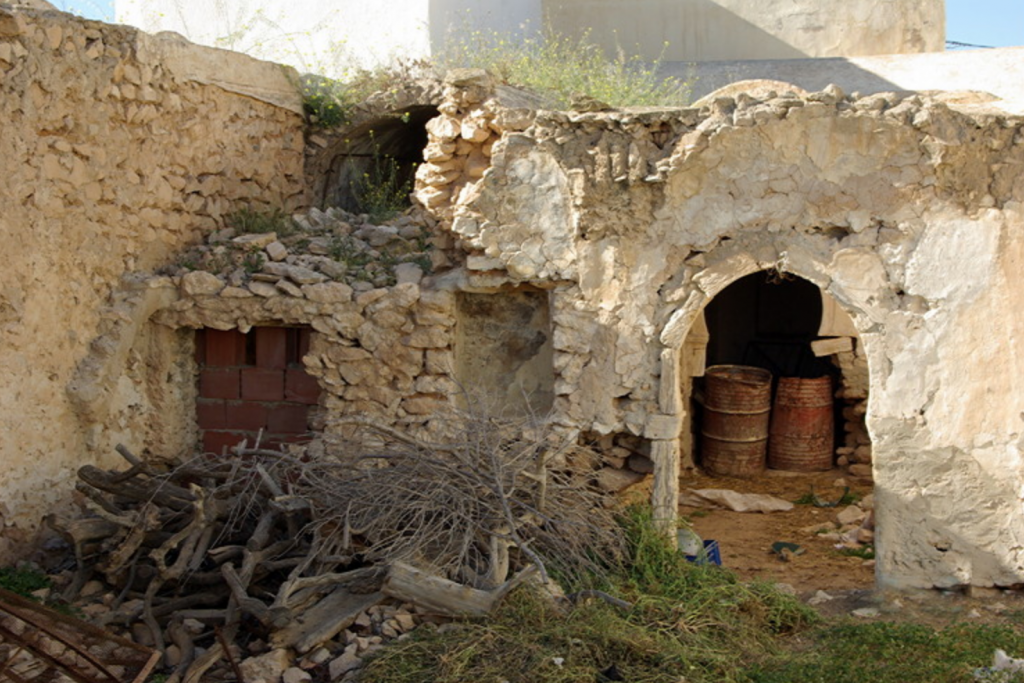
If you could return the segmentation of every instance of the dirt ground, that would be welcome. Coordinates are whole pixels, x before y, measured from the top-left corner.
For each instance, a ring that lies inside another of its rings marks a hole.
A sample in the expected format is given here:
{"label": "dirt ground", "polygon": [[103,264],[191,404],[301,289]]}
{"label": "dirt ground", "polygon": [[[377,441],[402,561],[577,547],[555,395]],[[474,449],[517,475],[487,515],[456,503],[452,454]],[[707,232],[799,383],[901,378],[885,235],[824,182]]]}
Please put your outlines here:
{"label": "dirt ground", "polygon": [[[835,515],[841,508],[819,508],[809,505],[797,505],[789,512],[746,513],[681,506],[680,515],[690,522],[694,531],[704,539],[713,539],[718,542],[723,565],[733,570],[743,579],[763,579],[791,585],[801,595],[819,590],[874,589],[874,562],[839,554],[834,542],[800,530],[829,521],[836,522]],[[821,499],[834,501],[840,497],[845,485],[861,497],[871,493],[871,483],[856,483],[839,470],[808,474],[798,474],[768,470],[763,476],[753,479],[708,476],[697,472],[684,474],[680,489],[728,489],[746,493],[764,493],[792,502],[813,490]],[[771,545],[778,541],[797,543],[805,551],[786,562],[771,552]]]}
{"label": "dirt ground", "polygon": [[[980,589],[968,590],[928,590],[889,592],[875,590],[874,562],[841,554],[835,547],[835,542],[801,530],[828,521],[836,521],[835,514],[843,508],[819,508],[809,505],[795,505],[791,512],[747,513],[680,506],[680,514],[703,539],[715,539],[719,544],[722,563],[745,580],[762,579],[791,586],[800,599],[810,600],[820,589],[832,598],[816,604],[818,611],[827,616],[856,616],[923,623],[939,628],[961,621],[1007,625],[1019,629],[1024,612],[1024,594],[1019,590]],[[793,502],[813,489],[820,499],[833,501],[839,498],[845,486],[862,498],[873,491],[870,483],[852,479],[839,470],[810,474],[796,474],[769,470],[757,479],[712,477],[699,472],[685,473],[680,482],[681,489],[729,489],[745,493],[765,493]],[[804,548],[804,553],[784,562],[769,549],[776,540],[795,543]]]}

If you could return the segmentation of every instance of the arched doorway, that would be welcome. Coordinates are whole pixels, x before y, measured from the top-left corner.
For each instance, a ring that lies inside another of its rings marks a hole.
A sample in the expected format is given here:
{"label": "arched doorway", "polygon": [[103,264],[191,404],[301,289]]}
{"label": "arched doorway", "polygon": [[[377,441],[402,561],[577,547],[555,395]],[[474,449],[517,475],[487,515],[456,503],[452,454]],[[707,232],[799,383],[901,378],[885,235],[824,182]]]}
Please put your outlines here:
{"label": "arched doorway", "polygon": [[[870,440],[865,424],[868,384],[866,359],[854,323],[830,295],[813,283],[790,274],[765,269],[737,279],[717,293],[697,315],[679,351],[679,379],[684,413],[679,445],[682,464],[680,513],[701,536],[719,541],[724,561],[742,574],[794,584],[799,591],[824,588],[867,588],[873,585],[874,523]],[[705,446],[705,369],[721,365],[757,367],[772,373],[772,419],[781,413],[777,391],[780,377],[787,383],[826,379],[824,399],[827,407],[821,408],[819,391],[815,410],[832,412],[828,448],[810,472],[770,463],[767,440],[786,438],[786,433],[764,433],[765,466],[740,478],[710,469],[703,455],[711,450]],[[690,492],[721,488],[743,494],[766,494],[794,504],[793,510],[761,515],[702,507],[701,497]],[[786,556],[786,563],[771,548],[779,542],[797,545],[799,556]]]}

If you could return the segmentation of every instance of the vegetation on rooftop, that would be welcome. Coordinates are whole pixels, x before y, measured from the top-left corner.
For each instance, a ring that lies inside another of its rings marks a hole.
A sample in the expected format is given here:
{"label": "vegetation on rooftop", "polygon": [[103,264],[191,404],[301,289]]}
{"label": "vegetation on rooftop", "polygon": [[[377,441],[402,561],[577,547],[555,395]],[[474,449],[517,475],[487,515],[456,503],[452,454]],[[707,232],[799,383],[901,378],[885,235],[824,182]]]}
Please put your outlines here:
{"label": "vegetation on rooftop", "polygon": [[683,106],[689,102],[690,88],[686,80],[659,75],[662,59],[651,62],[620,48],[611,57],[585,33],[579,37],[570,37],[549,27],[537,33],[520,36],[494,31],[474,30],[452,31],[443,52],[432,62],[397,62],[393,65],[373,68],[347,68],[336,78],[307,74],[300,80],[305,112],[311,124],[323,128],[334,128],[349,122],[356,106],[371,96],[394,91],[396,83],[414,80],[420,72],[433,71],[439,76],[453,68],[481,68],[490,72],[503,83],[535,91],[545,95],[553,107],[570,108],[579,100],[597,101],[612,107],[647,106]]}
{"label": "vegetation on rooftop", "polygon": [[576,38],[547,27],[537,34],[518,37],[493,31],[471,30],[452,33],[446,45],[446,50],[436,61],[440,71],[458,67],[474,67],[488,70],[503,82],[544,93],[558,107],[569,108],[575,100],[588,98],[615,107],[642,106],[682,106],[689,102],[689,86],[684,80],[659,75],[662,58],[650,62],[637,55],[630,55],[620,46],[612,58],[592,40],[589,31]]}

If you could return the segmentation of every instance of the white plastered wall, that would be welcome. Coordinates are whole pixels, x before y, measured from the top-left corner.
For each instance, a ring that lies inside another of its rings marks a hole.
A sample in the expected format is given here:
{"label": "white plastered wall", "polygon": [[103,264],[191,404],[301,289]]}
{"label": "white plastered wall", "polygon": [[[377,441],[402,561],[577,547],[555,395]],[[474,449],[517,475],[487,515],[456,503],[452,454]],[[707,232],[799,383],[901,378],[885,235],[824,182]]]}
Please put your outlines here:
{"label": "white plastered wall", "polygon": [[175,31],[198,43],[245,52],[257,57],[289,64],[301,70],[338,77],[355,66],[374,66],[401,58],[413,60],[441,55],[448,40],[475,42],[474,31],[513,39],[535,32],[547,24],[566,37],[584,35],[613,54],[618,47],[649,59],[693,61],[851,56],[942,51],[945,37],[944,0],[909,0],[897,3],[886,0],[795,0],[785,3],[752,2],[748,0],[415,0],[391,0],[386,7],[362,0],[295,0],[285,3],[274,0],[115,0],[116,19],[151,32]]}

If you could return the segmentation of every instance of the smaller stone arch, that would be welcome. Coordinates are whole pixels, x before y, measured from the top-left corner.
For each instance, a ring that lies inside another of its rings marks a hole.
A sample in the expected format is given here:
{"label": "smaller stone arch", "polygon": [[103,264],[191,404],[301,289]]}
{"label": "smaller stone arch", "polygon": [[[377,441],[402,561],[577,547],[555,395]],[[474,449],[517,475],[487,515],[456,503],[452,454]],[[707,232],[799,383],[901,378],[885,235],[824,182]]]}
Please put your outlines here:
{"label": "smaller stone arch", "polygon": [[322,207],[339,207],[352,212],[360,212],[359,200],[353,189],[354,185],[364,174],[373,173],[375,163],[390,159],[395,162],[396,182],[408,185],[411,192],[416,166],[423,162],[423,151],[427,144],[426,123],[439,114],[435,106],[420,104],[382,114],[332,135],[333,143],[312,161],[319,167],[306,173],[311,178],[316,203]]}
{"label": "smaller stone arch", "polygon": [[398,163],[403,180],[412,180],[415,165],[423,161],[423,152],[428,140],[426,123],[438,115],[438,106],[442,99],[442,85],[440,81],[426,77],[396,89],[376,93],[349,112],[347,122],[337,128],[326,130],[311,130],[307,137],[305,176],[315,205],[321,208],[336,206],[350,210],[354,210],[349,183],[354,174],[361,173],[367,165],[366,160],[376,153],[394,158]]}

